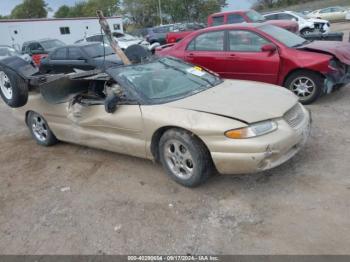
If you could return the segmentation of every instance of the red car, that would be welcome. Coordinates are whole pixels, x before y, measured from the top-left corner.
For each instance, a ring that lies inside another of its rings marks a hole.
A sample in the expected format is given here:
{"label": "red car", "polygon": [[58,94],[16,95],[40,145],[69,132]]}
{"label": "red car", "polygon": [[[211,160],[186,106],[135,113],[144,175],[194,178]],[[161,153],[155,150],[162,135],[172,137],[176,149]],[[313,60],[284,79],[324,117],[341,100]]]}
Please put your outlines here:
{"label": "red car", "polygon": [[239,24],[235,25],[226,25],[208,28],[194,32],[175,44],[162,46],[155,51],[158,56],[173,56],[204,67],[216,72],[221,76],[225,78],[259,81],[284,86],[299,96],[301,102],[305,104],[313,103],[322,93],[329,93],[335,88],[350,83],[350,44],[343,42],[316,41],[312,42],[281,28],[272,25],[262,24]]}
{"label": "red car", "polygon": [[[297,22],[288,20],[268,20],[259,13],[254,10],[245,10],[243,11],[235,11],[225,12],[213,14],[208,17],[208,26],[214,26],[226,24],[249,23],[260,23],[265,22],[263,23],[275,25],[290,31],[294,33],[299,33],[299,27]],[[188,31],[174,32],[169,32],[166,37],[166,43],[168,44],[177,42],[181,40],[192,32],[194,30],[186,30]]]}
{"label": "red car", "polygon": [[224,12],[217,13],[213,14],[208,17],[208,26],[216,26],[226,24],[249,23],[264,23],[274,25],[285,29],[294,33],[299,33],[299,26],[296,21],[286,20],[268,20],[259,13],[254,10],[250,9],[251,10],[240,10]]}

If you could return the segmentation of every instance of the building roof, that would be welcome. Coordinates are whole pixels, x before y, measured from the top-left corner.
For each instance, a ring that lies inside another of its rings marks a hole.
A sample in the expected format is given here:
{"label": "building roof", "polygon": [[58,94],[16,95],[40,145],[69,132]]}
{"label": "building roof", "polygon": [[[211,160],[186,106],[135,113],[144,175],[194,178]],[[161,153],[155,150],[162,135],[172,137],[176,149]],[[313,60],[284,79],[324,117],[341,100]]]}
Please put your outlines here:
{"label": "building roof", "polygon": [[[47,18],[29,19],[2,19],[1,18],[0,23],[8,23],[17,22],[15,23],[24,22],[38,22],[42,21],[42,22],[61,21],[66,21],[85,20],[98,20],[98,18],[96,17],[77,17],[75,18]],[[122,18],[122,16],[114,16],[110,17],[106,17],[106,19],[109,19]]]}

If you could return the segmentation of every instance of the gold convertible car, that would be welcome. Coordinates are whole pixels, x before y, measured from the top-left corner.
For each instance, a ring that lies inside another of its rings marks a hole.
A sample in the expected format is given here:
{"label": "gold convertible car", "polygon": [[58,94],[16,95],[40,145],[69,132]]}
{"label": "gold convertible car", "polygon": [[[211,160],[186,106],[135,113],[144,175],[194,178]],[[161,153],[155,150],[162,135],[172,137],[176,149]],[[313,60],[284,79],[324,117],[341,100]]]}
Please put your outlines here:
{"label": "gold convertible car", "polygon": [[[20,74],[0,66],[0,79],[1,95],[6,103],[15,107],[15,115],[28,125],[33,137],[40,145],[51,146],[59,140],[130,155],[159,161],[172,179],[185,186],[194,187],[205,181],[215,170],[223,174],[239,174],[263,171],[280,165],[295,155],[304,146],[310,131],[310,114],[299,102],[296,96],[284,88],[268,84],[246,81],[223,80],[213,73],[203,69],[170,57],[166,57],[139,64],[110,68],[102,72],[84,72],[52,76],[40,76],[19,80]],[[12,99],[19,99],[18,89],[22,80],[28,85],[28,97],[21,98],[20,104]]]}

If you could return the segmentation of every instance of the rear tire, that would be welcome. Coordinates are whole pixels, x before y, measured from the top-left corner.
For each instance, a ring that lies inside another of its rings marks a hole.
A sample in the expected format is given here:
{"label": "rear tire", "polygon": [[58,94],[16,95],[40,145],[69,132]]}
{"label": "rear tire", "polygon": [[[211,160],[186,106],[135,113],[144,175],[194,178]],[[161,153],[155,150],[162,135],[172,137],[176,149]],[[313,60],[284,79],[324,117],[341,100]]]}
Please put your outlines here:
{"label": "rear tire", "polygon": [[28,86],[26,82],[22,77],[12,70],[4,67],[0,66],[0,94],[5,103],[12,108],[16,108],[24,106],[28,100]]}
{"label": "rear tire", "polygon": [[212,160],[209,152],[202,142],[192,134],[184,130],[178,129],[170,129],[163,134],[159,143],[159,151],[160,161],[169,176],[178,183],[187,187],[195,187],[205,182],[210,176],[214,170]]}
{"label": "rear tire", "polygon": [[317,100],[323,92],[324,80],[322,76],[314,72],[310,71],[298,71],[291,74],[286,80],[284,86],[295,94],[299,97],[299,101],[303,104],[310,104]]}
{"label": "rear tire", "polygon": [[30,112],[28,115],[27,122],[29,128],[33,138],[34,138],[39,145],[46,146],[51,146],[58,143],[58,140],[50,129],[48,125],[46,120],[40,115],[39,114],[34,112]]}

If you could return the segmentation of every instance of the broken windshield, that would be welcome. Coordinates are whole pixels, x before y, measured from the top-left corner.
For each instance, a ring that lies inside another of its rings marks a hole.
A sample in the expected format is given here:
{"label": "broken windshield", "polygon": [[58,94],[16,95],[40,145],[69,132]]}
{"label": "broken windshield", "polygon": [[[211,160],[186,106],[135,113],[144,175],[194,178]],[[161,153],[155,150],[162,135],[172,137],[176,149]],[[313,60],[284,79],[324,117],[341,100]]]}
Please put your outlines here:
{"label": "broken windshield", "polygon": [[199,67],[194,66],[172,58],[162,58],[151,62],[132,66],[108,69],[107,72],[119,82],[120,80],[130,86],[145,100],[152,103],[162,101],[171,101],[186,97],[210,88],[222,82],[220,78]]}

